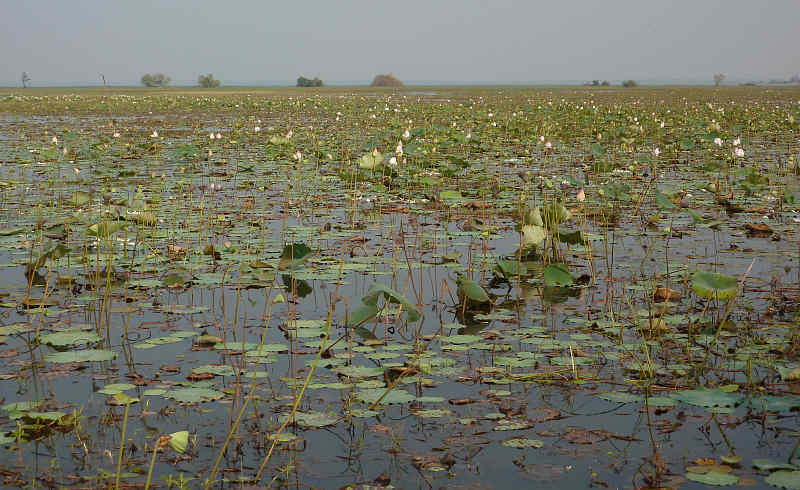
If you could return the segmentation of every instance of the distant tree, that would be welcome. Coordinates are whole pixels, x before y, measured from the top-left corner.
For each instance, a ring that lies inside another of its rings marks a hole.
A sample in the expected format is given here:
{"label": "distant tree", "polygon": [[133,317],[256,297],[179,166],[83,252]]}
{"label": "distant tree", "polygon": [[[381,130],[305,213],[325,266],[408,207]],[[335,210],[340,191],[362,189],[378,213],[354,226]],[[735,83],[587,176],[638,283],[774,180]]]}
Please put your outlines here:
{"label": "distant tree", "polygon": [[141,82],[143,86],[150,87],[166,87],[171,82],[171,78],[162,73],[157,73],[153,74],[146,74],[141,77]]}
{"label": "distant tree", "polygon": [[610,86],[610,82],[606,80],[605,80],[601,82],[601,86]]}
{"label": "distant tree", "polygon": [[626,88],[630,88],[635,87],[638,85],[636,81],[632,80],[624,80],[621,85]]}
{"label": "distant tree", "polygon": [[200,75],[198,78],[198,86],[205,88],[216,88],[221,86],[221,82],[214,78],[213,74],[210,73],[205,75]]}
{"label": "distant tree", "polygon": [[591,86],[600,86],[600,81],[596,79],[591,81]]}
{"label": "distant tree", "polygon": [[725,74],[721,73],[715,73],[713,76],[714,85],[717,86],[721,85],[724,80],[725,80],[726,76]]}
{"label": "distant tree", "polygon": [[320,87],[324,86],[324,82],[317,77],[311,79],[300,76],[297,80],[296,87]]}
{"label": "distant tree", "polygon": [[800,83],[800,74],[796,74],[789,78],[789,83],[796,84]]}
{"label": "distant tree", "polygon": [[25,88],[27,87],[27,83],[31,80],[27,72],[23,71],[21,75],[21,81],[24,89]]}
{"label": "distant tree", "polygon": [[371,84],[371,86],[376,87],[400,87],[404,85],[402,82],[391,74],[380,74],[376,75]]}

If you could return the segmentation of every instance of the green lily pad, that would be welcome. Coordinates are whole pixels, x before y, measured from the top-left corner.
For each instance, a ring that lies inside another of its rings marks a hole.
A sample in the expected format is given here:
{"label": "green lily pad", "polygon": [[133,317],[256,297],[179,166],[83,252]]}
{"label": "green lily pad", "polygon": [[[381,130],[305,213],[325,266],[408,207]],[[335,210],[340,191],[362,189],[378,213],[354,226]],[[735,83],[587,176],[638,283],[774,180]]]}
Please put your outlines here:
{"label": "green lily pad", "polygon": [[222,398],[225,394],[214,389],[204,388],[199,388],[188,387],[184,388],[178,388],[169,390],[163,394],[164,397],[172,399],[180,403],[196,403],[216,400]]}
{"label": "green lily pad", "polygon": [[[392,390],[382,398],[380,404],[384,405],[391,404],[402,404],[416,400],[416,397],[410,393],[402,389],[396,388]],[[355,393],[356,399],[368,404],[372,404],[382,397],[387,390],[383,388],[377,388],[373,389],[368,389],[359,391]]]}
{"label": "green lily pad", "polygon": [[100,342],[103,338],[94,331],[63,331],[40,336],[41,343],[58,347],[62,347],[76,345],[81,345],[91,343]]}
{"label": "green lily pad", "polygon": [[542,441],[534,439],[518,438],[512,438],[502,442],[503,446],[515,448],[519,449],[534,448],[540,448],[544,446],[544,444]]}
{"label": "green lily pad", "polygon": [[765,482],[770,485],[775,487],[792,490],[800,490],[800,471],[794,471],[780,470],[772,473],[765,478]]}
{"label": "green lily pad", "polygon": [[701,474],[699,473],[692,473],[690,472],[685,475],[687,479],[708,485],[719,486],[729,486],[738,484],[739,480],[738,476],[727,473],[723,473],[715,471],[709,471],[711,472]]}
{"label": "green lily pad", "polygon": [[102,349],[88,349],[84,350],[64,352],[59,352],[47,354],[44,358],[45,361],[55,363],[91,362],[96,362],[107,361],[115,359],[118,354],[114,351]]}

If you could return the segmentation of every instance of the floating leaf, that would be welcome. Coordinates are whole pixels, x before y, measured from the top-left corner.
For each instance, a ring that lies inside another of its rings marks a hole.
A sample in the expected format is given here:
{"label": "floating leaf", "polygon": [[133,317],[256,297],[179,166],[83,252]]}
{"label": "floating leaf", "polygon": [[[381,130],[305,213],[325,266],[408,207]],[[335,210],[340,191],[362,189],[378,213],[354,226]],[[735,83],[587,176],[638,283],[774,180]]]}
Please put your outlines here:
{"label": "floating leaf", "polygon": [[74,331],[74,330],[41,335],[40,340],[41,343],[59,347],[88,344],[89,343],[100,342],[103,338],[94,331]]}
{"label": "floating leaf", "polygon": [[368,404],[374,403],[379,399],[381,399],[381,404],[403,404],[414,400],[417,398],[407,391],[397,388],[394,389],[384,396],[386,389],[382,388],[377,388],[375,389],[368,389],[359,391],[355,393],[356,399]]}
{"label": "floating leaf", "polygon": [[188,388],[179,388],[168,390],[163,396],[166,398],[170,398],[181,403],[195,403],[216,400],[223,397],[224,393],[212,389],[206,388],[186,387]]}
{"label": "floating leaf", "polygon": [[87,349],[85,350],[63,352],[59,352],[47,354],[43,359],[48,362],[59,363],[88,362],[96,362],[114,360],[118,354],[114,351],[102,349]]}
{"label": "floating leaf", "polygon": [[534,448],[540,448],[544,446],[544,443],[540,440],[535,439],[517,438],[514,438],[503,441],[502,444],[503,446],[515,448],[519,449]]}
{"label": "floating leaf", "polygon": [[723,473],[715,471],[709,471],[711,472],[700,474],[702,473],[686,473],[686,478],[690,480],[708,485],[723,486],[735,485],[739,483],[739,477],[728,473]]}

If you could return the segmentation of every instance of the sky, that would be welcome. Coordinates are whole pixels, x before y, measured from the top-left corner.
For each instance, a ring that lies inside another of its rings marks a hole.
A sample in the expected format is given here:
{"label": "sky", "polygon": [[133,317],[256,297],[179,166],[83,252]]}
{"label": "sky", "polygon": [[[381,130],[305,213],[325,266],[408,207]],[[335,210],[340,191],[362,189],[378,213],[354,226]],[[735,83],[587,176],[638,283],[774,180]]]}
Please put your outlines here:
{"label": "sky", "polygon": [[195,84],[199,74],[212,72],[223,84],[288,83],[301,76],[321,78],[327,82],[369,83],[376,73],[391,73],[407,83],[536,83],[634,79],[641,82],[711,82],[713,73],[725,73],[729,82],[786,78],[800,72],[800,0],[605,0],[548,0],[404,0],[391,2],[383,0],[184,0],[41,0],[4,2],[0,8],[0,86],[19,86],[22,71],[29,73],[32,86],[100,83],[101,72],[112,85],[136,85],[144,73],[164,72],[177,84]]}

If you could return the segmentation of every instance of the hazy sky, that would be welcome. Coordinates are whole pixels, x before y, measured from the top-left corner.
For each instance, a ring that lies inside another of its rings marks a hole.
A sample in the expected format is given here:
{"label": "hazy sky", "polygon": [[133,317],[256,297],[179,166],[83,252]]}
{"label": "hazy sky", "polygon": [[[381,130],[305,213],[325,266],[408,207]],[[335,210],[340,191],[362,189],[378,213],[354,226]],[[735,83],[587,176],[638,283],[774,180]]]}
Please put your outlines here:
{"label": "hazy sky", "polygon": [[295,80],[298,75],[318,76],[327,81],[370,81],[376,73],[391,72],[403,81],[462,82],[539,82],[596,79],[654,81],[710,81],[713,72],[725,72],[730,80],[781,78],[800,72],[800,0],[569,0],[540,2],[532,0],[295,0],[191,0],[181,1],[155,0],[26,0],[2,2],[0,26],[0,85],[18,85],[22,70],[29,73],[34,85],[98,82],[102,72],[112,84],[136,84],[144,72],[163,72],[171,76],[176,83],[194,83],[200,73],[212,72],[224,83]]}

